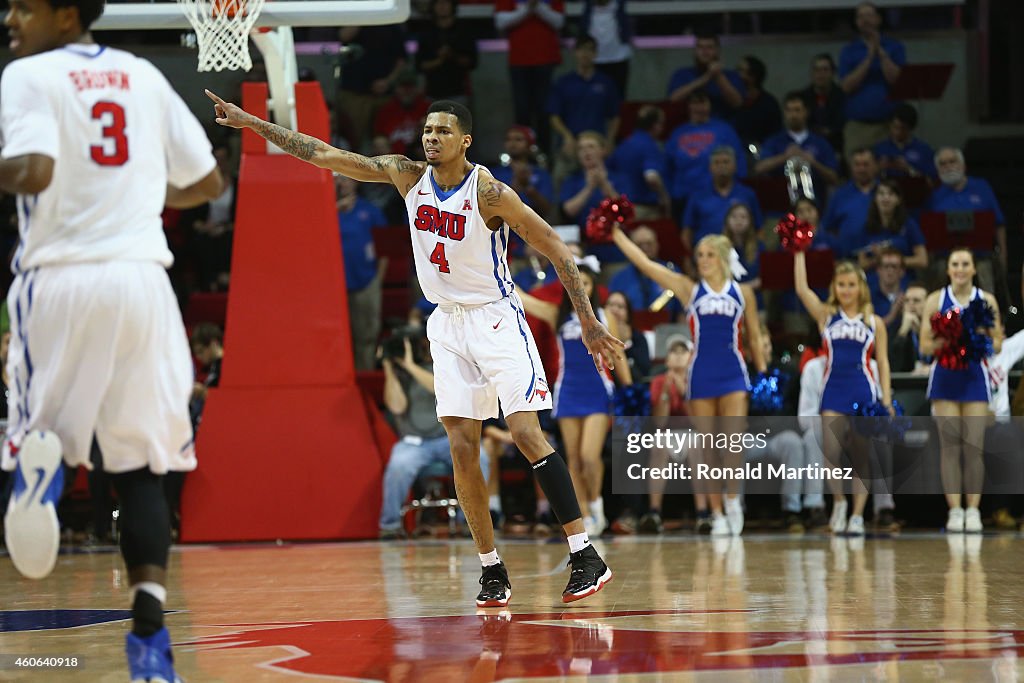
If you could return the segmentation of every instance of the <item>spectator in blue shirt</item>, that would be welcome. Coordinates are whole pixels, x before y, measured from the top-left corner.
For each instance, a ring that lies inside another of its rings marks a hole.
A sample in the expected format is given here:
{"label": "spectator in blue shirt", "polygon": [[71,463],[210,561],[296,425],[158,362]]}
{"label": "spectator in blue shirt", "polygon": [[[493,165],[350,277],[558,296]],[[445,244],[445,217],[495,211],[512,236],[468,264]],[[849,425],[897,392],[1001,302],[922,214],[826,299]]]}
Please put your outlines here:
{"label": "spectator in blue shirt", "polygon": [[850,258],[858,247],[862,245],[865,234],[867,218],[878,180],[878,171],[877,162],[871,149],[862,148],[854,151],[850,158],[851,180],[837,189],[830,199],[821,222],[822,236],[840,258]]}
{"label": "spectator in blue shirt", "polygon": [[[592,131],[585,131],[578,136],[577,153],[579,169],[566,177],[561,186],[560,205],[564,214],[568,220],[575,222],[584,230],[589,212],[605,198],[615,198],[623,194],[630,195],[631,191],[628,180],[618,172],[609,170],[604,163],[607,150],[607,142],[602,134]],[[620,262],[624,257],[614,244],[602,244],[589,247],[588,252],[594,254],[602,262]]]}
{"label": "spectator in blue shirt", "polygon": [[690,197],[680,223],[682,227],[682,241],[692,253],[694,247],[705,235],[722,233],[726,215],[731,207],[736,204],[746,204],[751,210],[755,226],[760,226],[762,217],[755,192],[749,187],[736,182],[736,157],[734,149],[725,145],[714,149],[711,155],[709,165],[712,182],[710,188],[695,193]]}
{"label": "spectator in blue shirt", "polygon": [[918,122],[918,112],[912,105],[901,103],[895,110],[889,122],[889,137],[876,145],[874,149],[883,177],[926,177],[930,179],[937,177],[934,161],[934,152],[929,144],[913,136]]}
{"label": "spectator in blue shirt", "polygon": [[742,284],[748,284],[757,291],[760,306],[760,288],[761,282],[759,268],[760,254],[765,251],[765,246],[758,236],[758,224],[750,207],[742,203],[732,205],[725,217],[722,232],[730,241],[738,256],[740,265],[746,270],[746,274],[737,279]]}
{"label": "spectator in blue shirt", "polygon": [[338,218],[348,298],[350,323],[353,340],[354,363],[357,370],[372,370],[376,364],[375,354],[381,323],[382,278],[387,266],[387,258],[378,259],[372,236],[372,227],[388,225],[383,213],[372,203],[357,194],[358,182],[336,173],[335,178]]}
{"label": "spectator in blue shirt", "polygon": [[668,99],[673,102],[689,101],[690,94],[698,90],[704,90],[710,99],[713,113],[715,117],[728,120],[743,103],[744,89],[742,78],[736,71],[726,69],[721,61],[719,39],[717,35],[705,33],[697,33],[694,51],[694,66],[678,68],[671,77],[667,92]]}
{"label": "spectator in blue shirt", "polygon": [[536,148],[536,136],[532,129],[524,125],[514,124],[507,129],[504,146],[505,152],[500,166],[490,169],[494,178],[508,185],[515,190],[524,203],[531,207],[536,213],[547,220],[551,215],[554,199],[554,190],[551,175],[547,170],[536,164],[533,155]]}
{"label": "spectator in blue shirt", "polygon": [[876,186],[873,199],[869,209],[863,244],[858,251],[859,266],[867,272],[875,269],[879,262],[879,257],[883,250],[888,248],[895,249],[902,257],[901,266],[912,269],[925,269],[928,264],[928,255],[923,234],[917,222],[909,216],[899,184],[891,179],[884,179]]}
{"label": "spectator in blue shirt", "polygon": [[784,101],[784,115],[785,129],[765,141],[761,149],[761,157],[754,167],[755,174],[765,174],[782,175],[787,161],[791,159],[810,165],[815,187],[815,196],[826,197],[826,185],[835,185],[838,181],[838,163],[831,145],[826,139],[808,130],[808,107],[803,93],[794,91],[787,94]]}
{"label": "spectator in blue shirt", "polygon": [[[647,310],[663,295],[664,289],[652,279],[643,274],[631,263],[611,277],[608,287],[610,291],[622,292],[628,300],[631,307],[636,310]],[[644,253],[648,258],[672,270],[676,270],[675,264],[658,259],[659,245],[657,234],[648,226],[640,225],[630,233],[629,237]],[[674,296],[664,309],[670,312],[673,319],[682,311],[682,305]]]}
{"label": "spectator in blue shirt", "polygon": [[734,115],[732,123],[743,143],[760,146],[768,137],[776,133],[782,126],[782,118],[778,101],[775,97],[762,89],[767,76],[766,66],[762,60],[752,55],[747,55],[740,60],[738,70],[744,84],[745,96],[740,108]]}
{"label": "spectator in blue shirt", "polygon": [[[966,211],[970,212],[991,211],[995,216],[995,242],[997,262],[1005,274],[1006,270],[1007,248],[1006,221],[998,201],[989,183],[981,178],[967,176],[964,155],[960,149],[944,146],[935,154],[935,164],[942,184],[934,190],[925,207],[926,211]],[[979,259],[979,251],[975,250],[979,286],[989,292],[995,291],[995,275],[992,271],[991,259],[983,254]]]}
{"label": "spectator in blue shirt", "polygon": [[689,122],[681,125],[672,132],[665,146],[670,197],[673,204],[672,216],[680,216],[691,194],[710,188],[711,183],[710,168],[710,155],[712,150],[722,146],[734,148],[737,167],[736,176],[745,177],[747,173],[745,151],[734,129],[726,122],[711,118],[710,100],[704,91],[699,90],[692,93],[689,100]]}
{"label": "spectator in blue shirt", "polygon": [[877,270],[867,277],[869,289],[875,314],[880,316],[890,332],[895,332],[902,321],[904,292],[910,281],[906,274],[902,253],[896,247],[886,247],[880,251]]}
{"label": "spectator in blue shirt", "polygon": [[548,112],[552,129],[562,138],[562,156],[571,159],[575,157],[576,138],[584,131],[597,131],[614,141],[618,130],[621,95],[612,79],[595,68],[596,42],[589,34],[577,39],[574,52],[575,58],[575,70],[562,76],[553,84],[548,101]]}
{"label": "spectator in blue shirt", "polygon": [[878,10],[872,2],[861,2],[856,9],[856,25],[859,35],[858,39],[846,45],[840,53],[839,68],[841,86],[847,95],[846,115],[847,121],[844,131],[844,143],[847,156],[855,149],[865,146],[871,147],[886,137],[887,131],[887,122],[895,106],[889,99],[889,88],[899,77],[902,66],[906,64],[905,48],[901,42],[881,35],[880,31],[882,19]]}
{"label": "spectator in blue shirt", "polygon": [[636,209],[636,219],[645,220],[670,216],[671,202],[666,186],[666,158],[664,150],[658,140],[662,134],[665,118],[664,112],[659,106],[647,105],[639,109],[634,132],[618,145],[609,160],[609,167],[628,177],[633,193],[630,198]]}
{"label": "spectator in blue shirt", "polygon": [[828,140],[837,154],[843,152],[843,131],[846,121],[845,109],[846,105],[846,95],[835,79],[836,65],[831,55],[827,53],[820,53],[813,58],[811,69],[811,82],[802,92],[809,108],[809,127],[812,132]]}
{"label": "spectator in blue shirt", "polygon": [[609,76],[616,84],[622,97],[626,97],[630,62],[633,52],[631,45],[632,35],[632,24],[627,7],[627,0],[584,0],[580,22],[581,32],[592,36],[597,43],[596,65],[597,69]]}

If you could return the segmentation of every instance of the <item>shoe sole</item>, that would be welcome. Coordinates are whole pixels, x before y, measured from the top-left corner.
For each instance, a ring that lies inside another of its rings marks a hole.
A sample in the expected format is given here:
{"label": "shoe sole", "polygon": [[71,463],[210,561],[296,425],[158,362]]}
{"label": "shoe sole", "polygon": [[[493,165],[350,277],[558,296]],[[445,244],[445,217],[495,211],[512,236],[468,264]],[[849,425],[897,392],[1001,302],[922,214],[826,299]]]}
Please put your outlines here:
{"label": "shoe sole", "polygon": [[504,600],[493,599],[484,601],[475,600],[477,607],[506,607],[512,595],[510,588],[506,593]]}
{"label": "shoe sole", "polygon": [[598,592],[608,583],[612,580],[613,576],[612,571],[606,567],[606,571],[598,580],[597,585],[582,593],[570,593],[562,595],[562,602],[567,603],[574,602],[588,597]]}
{"label": "shoe sole", "polygon": [[[51,432],[35,431],[26,436],[17,455],[17,463],[29,488],[19,497],[12,496],[5,517],[5,539],[8,552],[17,570],[27,578],[42,579],[49,575],[55,566],[60,543],[60,530],[54,503],[41,501],[62,466],[62,448],[58,437]],[[30,473],[35,476],[24,476]]]}

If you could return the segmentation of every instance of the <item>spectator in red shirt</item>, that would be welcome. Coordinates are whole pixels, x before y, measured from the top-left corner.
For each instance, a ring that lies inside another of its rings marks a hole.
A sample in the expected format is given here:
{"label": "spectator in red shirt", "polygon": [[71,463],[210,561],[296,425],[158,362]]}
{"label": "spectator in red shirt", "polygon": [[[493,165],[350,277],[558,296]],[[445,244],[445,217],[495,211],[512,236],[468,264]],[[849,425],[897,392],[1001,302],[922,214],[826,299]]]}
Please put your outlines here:
{"label": "spectator in red shirt", "polygon": [[550,150],[550,128],[546,108],[554,68],[561,62],[559,32],[564,24],[564,0],[495,0],[495,23],[498,31],[507,37],[510,73],[516,123],[532,127],[537,133],[540,146],[545,150]]}
{"label": "spectator in red shirt", "polygon": [[413,71],[404,71],[397,79],[394,96],[383,105],[377,113],[374,120],[374,134],[387,136],[392,153],[404,155],[412,159],[422,160],[424,156],[420,142],[424,120],[431,102],[422,93],[417,74]]}

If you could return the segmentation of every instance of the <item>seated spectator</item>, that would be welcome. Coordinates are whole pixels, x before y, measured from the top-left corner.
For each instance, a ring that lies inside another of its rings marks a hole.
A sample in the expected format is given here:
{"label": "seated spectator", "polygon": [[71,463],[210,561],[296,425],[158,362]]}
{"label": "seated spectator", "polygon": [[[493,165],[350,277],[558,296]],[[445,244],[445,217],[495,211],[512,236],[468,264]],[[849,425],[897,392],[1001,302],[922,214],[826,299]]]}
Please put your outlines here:
{"label": "seated spectator", "polygon": [[430,8],[432,22],[429,29],[420,33],[416,61],[418,70],[425,75],[426,82],[425,93],[432,100],[444,99],[457,101],[469,107],[470,103],[471,85],[471,73],[478,65],[478,52],[475,37],[465,20],[458,19],[456,15],[457,0],[432,0]]}
{"label": "seated spectator", "polygon": [[650,352],[644,332],[632,327],[632,316],[633,308],[628,297],[624,293],[613,288],[606,300],[604,308],[607,315],[614,317],[618,335],[625,345],[623,350],[626,360],[630,367],[631,375],[636,382],[645,382],[651,372],[651,363]]}
{"label": "seated spectator", "polygon": [[218,387],[223,355],[223,334],[220,328],[212,323],[201,323],[193,329],[190,339],[190,345],[193,356],[204,374],[203,382],[195,381],[190,401],[190,414],[194,431],[197,430],[201,421],[208,389]]}
{"label": "seated spectator", "polygon": [[[381,539],[397,538],[402,534],[400,512],[419,473],[433,463],[440,462],[452,469],[450,447],[444,427],[437,418],[432,367],[429,358],[417,359],[412,343],[407,336],[403,339],[404,353],[400,355],[384,355],[382,360],[385,376],[384,397],[385,405],[394,420],[396,431],[400,439],[393,447],[383,476],[383,497],[379,526]],[[480,464],[485,480],[489,472],[489,457],[481,444],[480,453]],[[416,351],[428,348],[417,338]]]}
{"label": "seated spectator", "polygon": [[632,134],[620,143],[609,159],[609,167],[621,173],[628,178],[633,193],[630,198],[635,207],[637,220],[647,220],[670,216],[671,202],[666,186],[666,154],[658,141],[663,131],[665,119],[664,111],[659,106],[647,105],[638,110],[636,126]]}
{"label": "seated spectator", "polygon": [[923,283],[915,281],[908,285],[902,295],[901,304],[902,313],[899,317],[899,323],[894,332],[890,333],[888,347],[891,372],[913,372],[917,374],[927,374],[930,370],[932,359],[921,356],[919,349],[919,332],[928,291]]}
{"label": "seated spectator", "polygon": [[421,141],[423,125],[431,101],[422,94],[418,75],[410,69],[402,71],[396,80],[394,95],[379,108],[374,117],[374,135],[386,136],[390,145],[391,153],[403,155],[413,159],[423,160],[424,156]]}
{"label": "seated spectator", "polygon": [[500,417],[484,421],[481,432],[481,446],[488,456],[489,466],[489,472],[487,476],[487,483],[489,498],[489,508],[491,512],[492,522],[496,529],[500,527],[503,515],[502,510],[500,478],[500,458],[507,454],[517,454],[518,450],[505,421]]}
{"label": "seated spectator", "polygon": [[762,89],[767,76],[765,63],[754,55],[747,55],[740,60],[738,71],[744,83],[745,95],[743,102],[733,117],[732,123],[742,142],[746,145],[752,144],[759,146],[770,136],[776,133],[782,126],[782,118],[778,101],[774,96]]}
{"label": "seated spectator", "polygon": [[918,111],[910,104],[902,103],[894,111],[889,121],[889,137],[877,144],[874,149],[883,177],[893,178],[898,177],[924,177],[932,179],[937,177],[934,161],[934,152],[928,144],[914,136],[918,121]]}
{"label": "seated spectator", "polygon": [[836,66],[831,54],[821,52],[812,59],[811,83],[801,92],[809,108],[809,128],[815,134],[827,140],[837,154],[843,152],[843,130],[846,120],[845,115],[846,95],[835,79]]}
{"label": "seated spectator", "polygon": [[224,180],[220,196],[206,204],[185,212],[181,222],[192,227],[190,250],[198,263],[200,288],[205,291],[226,291],[229,287],[235,213],[237,202],[237,166],[232,160],[232,153],[227,145],[218,145],[213,152]]}
{"label": "seated spectator", "polygon": [[[676,335],[668,340],[666,355],[666,371],[651,380],[651,407],[652,423],[661,427],[666,423],[664,418],[689,416],[687,402],[688,384],[688,372],[693,346],[692,341],[681,335]],[[663,526],[661,515],[665,483],[663,479],[651,478],[648,484],[649,505],[646,513],[641,517],[638,528],[641,533],[661,533]],[[663,449],[650,449],[649,464],[650,468],[663,468],[668,464],[669,452]],[[697,501],[698,514],[706,519],[710,531],[710,515],[705,494],[695,494],[695,499],[699,497],[703,500]]]}
{"label": "seated spectator", "polygon": [[[642,274],[634,264],[630,263],[616,273],[609,282],[609,290],[621,293],[628,299],[631,309],[648,310],[657,302],[674,318],[683,311],[683,305],[674,296],[665,301],[666,291],[653,280]],[[656,233],[649,227],[640,225],[629,234],[630,238],[649,258],[673,270],[677,269],[674,264],[658,260],[659,242]]]}
{"label": "seated spectator", "polygon": [[[995,216],[996,229],[995,238],[996,257],[1002,273],[1006,273],[1007,258],[1006,221],[998,201],[989,183],[981,178],[967,176],[965,160],[961,150],[950,147],[939,148],[935,158],[935,163],[942,184],[934,190],[925,207],[925,211],[965,211],[969,212],[992,211]],[[990,255],[975,251],[979,287],[990,292],[995,291],[995,276]]]}
{"label": "seated spectator", "polygon": [[733,148],[726,146],[719,146],[711,153],[709,163],[711,186],[705,190],[695,192],[690,198],[681,219],[683,241],[692,254],[694,245],[707,235],[721,233],[724,223],[725,217],[731,207],[736,204],[744,204],[750,208],[756,226],[760,225],[762,218],[756,195],[750,187],[736,182],[736,155]]}
{"label": "seated spectator", "polygon": [[577,38],[574,52],[575,60],[575,69],[559,78],[552,85],[547,107],[552,130],[560,136],[562,141],[562,157],[571,160],[576,157],[576,145],[578,136],[585,131],[598,131],[610,141],[616,139],[622,96],[613,80],[595,68],[596,41],[588,35]]}
{"label": "seated spectator", "polygon": [[908,213],[899,184],[890,179],[879,181],[874,193],[874,198],[869,208],[862,246],[857,250],[859,266],[867,272],[874,269],[879,263],[879,256],[884,250],[892,249],[903,256],[902,266],[911,269],[925,269],[928,264],[928,255],[924,237],[918,224]]}
{"label": "seated spectator", "polygon": [[856,25],[859,37],[845,46],[840,53],[839,72],[841,87],[847,95],[846,112],[847,121],[844,131],[845,152],[848,158],[857,148],[872,147],[887,136],[887,123],[895,106],[890,96],[890,86],[896,82],[906,61],[905,47],[901,42],[881,35],[882,16],[872,2],[860,2],[856,9]]}
{"label": "seated spectator", "polygon": [[891,335],[902,320],[902,312],[906,274],[903,254],[897,249],[893,247],[886,247],[880,251],[878,258],[877,271],[873,273],[874,277],[869,277],[868,282],[874,312],[881,317]]}
{"label": "seated spectator", "polygon": [[673,73],[668,86],[667,97],[671,102],[689,102],[692,94],[698,90],[706,92],[710,102],[712,114],[718,118],[729,120],[743,103],[744,93],[743,81],[739,73],[725,68],[721,61],[719,37],[710,33],[697,33],[694,51],[694,65],[680,68]]}
{"label": "seated spectator", "polygon": [[808,130],[808,108],[803,94],[791,91],[784,99],[784,129],[766,140],[761,149],[760,158],[754,166],[754,173],[762,174],[782,175],[787,162],[791,159],[810,165],[813,179],[815,196],[825,197],[827,186],[835,185],[838,181],[838,163],[834,152],[829,142],[824,138]]}
{"label": "seated spectator", "polygon": [[381,326],[382,288],[383,276],[387,269],[388,262],[386,258],[377,259],[371,228],[387,224],[385,217],[375,205],[358,195],[358,182],[340,174],[335,174],[336,204],[345,274],[354,361],[356,370],[371,370],[376,366],[375,351]]}
{"label": "seated spectator", "polygon": [[713,150],[724,146],[732,148],[735,153],[736,175],[741,178],[747,175],[746,153],[734,129],[726,122],[711,118],[710,100],[704,91],[698,89],[689,96],[689,121],[676,128],[671,134],[665,146],[669,192],[673,204],[672,216],[681,216],[690,195],[709,188],[711,184],[710,165],[710,155]]}
{"label": "seated spectator", "polygon": [[627,0],[584,0],[580,24],[581,32],[595,38],[597,48],[595,64],[598,70],[604,73],[614,81],[622,97],[626,98],[630,63],[633,52],[631,45],[632,31],[632,21],[627,10]]}
{"label": "seated spectator", "polygon": [[[506,132],[502,165],[491,169],[494,178],[510,186],[524,202],[543,218],[547,219],[551,217],[554,199],[554,187],[550,173],[535,162],[536,137],[533,130],[526,126],[516,124],[510,127]],[[509,240],[513,243],[522,242],[518,235],[512,233]]]}
{"label": "seated spectator", "polygon": [[[585,131],[578,136],[577,151],[579,169],[566,177],[562,184],[560,196],[560,204],[562,211],[568,220],[576,222],[584,231],[588,214],[606,198],[615,198],[623,194],[630,194],[631,189],[627,178],[621,174],[606,167],[607,142],[604,136],[594,131]],[[603,261],[616,262],[622,260],[621,252],[612,244],[606,245],[595,245],[589,251]]]}
{"label": "seated spectator", "polygon": [[873,152],[867,148],[862,148],[853,152],[850,158],[851,180],[837,189],[830,199],[821,223],[822,230],[826,233],[829,244],[840,258],[849,258],[863,242],[868,214],[874,195],[874,191],[878,181],[878,167]]}
{"label": "seated spectator", "polygon": [[742,203],[738,203],[731,206],[725,216],[722,233],[729,239],[738,256],[739,263],[747,273],[736,280],[742,284],[748,284],[757,291],[760,297],[760,255],[765,249],[764,243],[759,239],[754,215],[750,207]]}

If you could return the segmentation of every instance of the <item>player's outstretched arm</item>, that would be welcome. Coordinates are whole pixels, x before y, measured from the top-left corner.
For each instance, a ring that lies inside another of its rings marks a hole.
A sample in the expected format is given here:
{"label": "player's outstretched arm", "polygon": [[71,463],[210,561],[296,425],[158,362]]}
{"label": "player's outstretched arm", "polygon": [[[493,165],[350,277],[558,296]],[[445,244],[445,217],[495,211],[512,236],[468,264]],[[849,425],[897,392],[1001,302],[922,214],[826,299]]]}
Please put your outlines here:
{"label": "player's outstretched arm", "polygon": [[309,163],[363,182],[392,183],[404,194],[415,184],[425,171],[426,163],[413,161],[401,155],[391,155],[368,157],[352,152],[336,148],[316,138],[263,120],[224,100],[209,90],[204,90],[213,103],[218,125],[234,128],[249,128],[287,153]]}
{"label": "player's outstretched arm", "polygon": [[46,155],[33,153],[0,160],[0,191],[12,194],[38,194],[48,187],[52,179],[54,164],[54,159]]}
{"label": "player's outstretched arm", "polygon": [[573,255],[555,231],[529,207],[523,203],[516,193],[503,183],[481,174],[478,192],[481,212],[488,225],[493,227],[499,219],[505,223],[524,240],[552,262],[581,322],[583,333],[583,341],[599,369],[605,366],[613,370],[617,359],[621,356],[624,343],[613,336],[597,318],[586,292]]}

